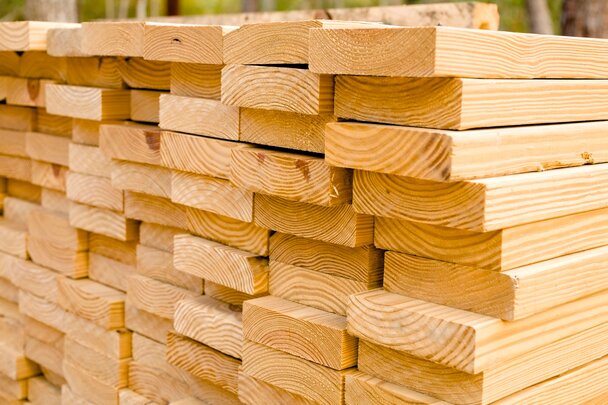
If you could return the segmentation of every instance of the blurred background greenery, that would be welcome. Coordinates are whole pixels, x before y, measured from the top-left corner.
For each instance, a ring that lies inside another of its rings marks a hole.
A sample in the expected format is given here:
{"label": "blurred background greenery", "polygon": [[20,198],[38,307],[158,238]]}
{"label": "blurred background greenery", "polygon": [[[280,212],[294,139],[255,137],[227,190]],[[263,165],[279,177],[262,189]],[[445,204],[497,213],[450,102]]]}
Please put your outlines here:
{"label": "blurred background greenery", "polygon": [[[258,4],[262,10],[268,11],[272,9],[281,11],[311,8],[351,7],[374,6],[392,4],[411,4],[447,2],[451,0],[409,0],[405,1],[369,0],[259,0]],[[501,30],[524,32],[529,31],[525,0],[496,0],[487,2],[497,3],[501,17]],[[244,0],[180,0],[180,14],[185,15],[226,13],[234,13],[242,11]],[[106,18],[106,4],[113,1],[95,0],[79,0],[79,12],[81,21],[87,21]],[[23,18],[23,11],[25,0],[0,0],[0,20],[13,20]],[[559,33],[559,21],[563,0],[546,0],[552,15],[556,33]],[[151,14],[157,12],[161,15],[166,15],[166,1],[157,0],[150,2],[152,8],[156,2],[156,9]],[[129,4],[129,17],[134,17],[136,13],[136,0],[131,0]],[[118,0],[113,3],[118,4]]]}

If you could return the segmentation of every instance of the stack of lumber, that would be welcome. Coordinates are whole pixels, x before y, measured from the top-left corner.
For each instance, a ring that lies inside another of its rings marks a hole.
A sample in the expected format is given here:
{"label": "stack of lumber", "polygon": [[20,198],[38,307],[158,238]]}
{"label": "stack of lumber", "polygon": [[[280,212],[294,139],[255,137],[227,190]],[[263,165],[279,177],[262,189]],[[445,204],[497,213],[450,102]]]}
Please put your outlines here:
{"label": "stack of lumber", "polygon": [[[608,306],[605,180],[608,144],[603,135],[608,126],[607,42],[442,27],[406,28],[363,22],[310,20],[245,24],[237,26],[142,22],[98,22],[73,25],[29,22],[0,24],[0,169],[3,213],[0,227],[0,403],[79,404],[381,404],[600,403],[607,398]],[[495,6],[476,4],[467,8],[457,7],[460,17],[447,18],[434,4],[424,17],[416,7],[416,22],[433,25],[454,19],[471,28],[496,28]]]}
{"label": "stack of lumber", "polygon": [[312,29],[309,69],[319,74],[335,74],[335,113],[339,118],[367,123],[343,122],[327,124],[325,142],[326,164],[353,169],[353,210],[375,217],[375,247],[385,249],[383,289],[351,295],[347,308],[347,332],[359,338],[358,373],[346,377],[346,401],[354,403],[421,403],[486,404],[605,403],[608,398],[608,247],[604,226],[608,204],[606,192],[608,104],[608,44],[607,40],[541,36],[440,27],[424,28]]}

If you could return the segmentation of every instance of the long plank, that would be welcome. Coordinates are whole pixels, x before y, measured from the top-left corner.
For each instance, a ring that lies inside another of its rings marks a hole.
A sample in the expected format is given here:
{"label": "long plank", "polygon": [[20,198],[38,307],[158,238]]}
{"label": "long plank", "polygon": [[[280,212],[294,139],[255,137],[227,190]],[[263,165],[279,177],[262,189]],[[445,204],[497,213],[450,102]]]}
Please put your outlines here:
{"label": "long plank", "polygon": [[131,359],[118,359],[107,356],[80,343],[68,335],[65,339],[64,356],[65,361],[80,365],[85,372],[91,377],[110,385],[119,388],[125,388],[128,384],[128,364]]}
{"label": "long plank", "polygon": [[102,121],[100,120],[129,119],[130,115],[130,94],[128,90],[106,89],[76,86],[50,84],[46,86],[46,100],[48,104],[47,111],[52,114],[61,115],[76,118]]}
{"label": "long plank", "polygon": [[129,303],[139,309],[158,316],[168,319],[173,319],[176,306],[181,300],[198,296],[198,293],[163,282],[138,274],[129,277],[127,293],[129,298]]}
{"label": "long plank", "polygon": [[116,189],[141,193],[167,198],[171,198],[171,179],[172,175],[170,170],[162,167],[145,164],[136,163],[122,160],[113,160],[111,164],[111,185]]}
{"label": "long plank", "polygon": [[[173,264],[173,253],[164,251],[141,244],[137,244],[137,273],[153,279],[192,291],[202,295],[203,291],[203,281],[200,277],[192,276],[183,272],[176,270]],[[140,229],[144,230],[144,223]]]}
{"label": "long plank", "polygon": [[73,118],[50,114],[44,109],[37,109],[37,132],[66,137],[71,137],[73,129]]}
{"label": "long plank", "polygon": [[70,202],[69,209],[69,221],[72,226],[120,240],[126,241],[137,239],[138,223],[122,214],[113,211],[74,202]]}
{"label": "long plank", "polygon": [[73,278],[81,278],[87,276],[88,266],[88,259],[86,251],[80,251],[70,250],[60,244],[56,244],[49,240],[30,236],[28,242],[28,252],[33,262],[52,269],[62,274],[67,275]]}
{"label": "long plank", "polygon": [[243,372],[239,372],[238,388],[239,392],[239,400],[246,405],[255,405],[262,401],[265,403],[288,403],[294,405],[314,405],[315,402],[271,384],[262,381]]}
{"label": "long plank", "polygon": [[[429,180],[454,181],[547,170],[608,161],[608,146],[603,135],[608,126],[608,121],[595,122],[458,131],[435,130],[422,128],[356,123],[331,123],[326,126],[325,139],[325,156],[328,164],[338,166]],[[405,151],[400,154],[393,151]]]}
{"label": "long plank", "polygon": [[131,95],[130,116],[132,121],[136,121],[148,123],[159,123],[160,99],[160,95],[165,93],[161,91],[145,90],[131,90]]}
{"label": "long plank", "polygon": [[112,180],[102,177],[86,175],[74,172],[69,172],[67,178],[67,182],[66,186],[68,198],[73,201],[101,208],[122,212],[124,207],[124,198],[123,191],[113,187]]}
{"label": "long plank", "polygon": [[605,57],[608,46],[608,42],[597,39],[528,34],[499,31],[465,29],[441,26],[431,27],[372,27],[363,28],[357,27],[343,29],[328,27],[312,29],[310,33],[310,69],[314,72],[328,74],[379,76],[428,77],[508,78],[513,79],[540,78],[607,78],[608,74]]}
{"label": "long plank", "polygon": [[166,253],[174,253],[174,236],[184,232],[177,228],[144,222],[140,225],[140,237],[139,241],[141,245]]}
{"label": "long plank", "polygon": [[89,233],[89,248],[90,252],[99,254],[126,264],[135,266],[137,261],[137,237],[133,240],[125,241],[110,237],[97,233]]}
{"label": "long plank", "polygon": [[306,69],[283,67],[249,66],[243,65],[228,65],[222,71],[222,102],[231,106],[283,111],[314,115],[333,112],[334,94],[334,81],[332,75],[320,75],[312,73]]}
{"label": "long plank", "polygon": [[35,160],[31,160],[31,183],[42,187],[56,190],[62,192],[66,192],[66,180],[68,172],[68,167],[50,163]]}
{"label": "long plank", "polygon": [[32,131],[36,129],[37,110],[27,107],[13,106],[2,104],[0,107],[0,128],[17,131]]}
{"label": "long plank", "polygon": [[538,172],[460,182],[437,182],[363,171],[355,171],[353,183],[353,206],[356,211],[378,216],[409,220],[434,225],[479,231],[489,231],[607,207],[603,184],[608,180],[608,165],[603,164],[569,168],[544,172]]}
{"label": "long plank", "polygon": [[19,72],[20,58],[21,55],[16,52],[10,51],[0,51],[0,75],[11,76],[18,76]]}
{"label": "long plank", "polygon": [[133,57],[142,57],[144,44],[144,22],[128,22],[90,22],[82,24],[82,37],[81,48],[84,53],[90,55],[118,56]]}
{"label": "long plank", "polygon": [[361,121],[434,128],[463,130],[473,128],[531,124],[602,120],[608,118],[606,89],[608,89],[608,80],[565,80],[538,79],[532,80],[437,78],[403,78],[348,76],[337,76],[335,91],[335,116]]}
{"label": "long plank", "polygon": [[173,62],[171,66],[170,90],[172,94],[179,96],[193,97],[197,97],[209,99],[220,100],[221,96],[221,71],[224,65],[215,65],[192,63],[185,63]]}
{"label": "long plank", "polygon": [[162,90],[170,90],[170,62],[151,61],[140,58],[120,58],[118,61],[118,70],[125,83],[131,88],[139,89]]}
{"label": "long plank", "polygon": [[7,179],[6,184],[6,192],[9,196],[14,197],[25,200],[35,203],[41,204],[43,189],[40,187],[27,182],[11,179]]}
{"label": "long plank", "polygon": [[61,28],[78,27],[78,24],[51,22],[23,21],[17,22],[3,22],[0,25],[0,51],[31,51],[36,50],[45,51],[47,47],[47,32],[53,28]]}
{"label": "long plank", "polygon": [[105,124],[100,126],[99,131],[99,145],[104,154],[111,158],[155,165],[160,164],[160,140],[161,134],[156,126],[128,123],[122,124]]}
{"label": "long plank", "polygon": [[262,293],[255,295],[248,294],[207,280],[205,280],[205,295],[206,295],[219,301],[238,307],[242,307],[244,302],[261,296],[266,296],[268,293]]}
{"label": "long plank", "polygon": [[[351,295],[347,312],[349,333],[375,343],[469,373],[477,373],[489,369],[494,365],[515,358],[535,349],[606,322],[608,292],[601,292],[545,311],[517,321],[508,322],[487,316],[423,301],[379,290]],[[423,328],[430,323],[437,326],[432,328]],[[434,332],[439,327],[441,334]],[[404,327],[405,318],[409,324]]]}
{"label": "long plank", "polygon": [[125,194],[125,216],[129,218],[161,225],[184,229],[188,228],[188,221],[186,215],[186,207],[176,204],[165,198],[127,191]]}
{"label": "long plank", "polygon": [[166,344],[167,333],[172,329],[172,320],[158,316],[143,310],[139,309],[131,303],[128,297],[125,303],[125,326],[130,330],[135,332],[134,336],[141,335],[163,344]]}
{"label": "long plank", "polygon": [[30,158],[41,161],[65,166],[69,166],[69,147],[70,139],[65,137],[45,134],[37,132],[28,132],[26,136],[26,151]]}
{"label": "long plank", "polygon": [[115,58],[107,57],[78,57],[67,59],[67,83],[71,85],[119,89],[124,87],[123,80],[118,69],[118,63]]}
{"label": "long plank", "polygon": [[26,149],[26,142],[27,132],[22,131],[18,131],[6,129],[0,129],[0,154],[27,158],[28,156]]}
{"label": "long plank", "polygon": [[32,161],[28,159],[19,157],[14,157],[6,155],[0,155],[0,175],[9,178],[38,184],[32,176]]}
{"label": "long plank", "polygon": [[81,57],[86,56],[82,51],[81,47],[82,37],[82,27],[80,24],[79,26],[67,28],[52,28],[47,31],[47,53],[52,56],[61,57]]}
{"label": "long plank", "polygon": [[60,214],[44,209],[35,209],[29,213],[27,226],[29,234],[34,237],[45,239],[71,250],[83,251],[88,249],[88,233],[80,229],[78,229],[70,225],[67,215]]}
{"label": "long plank", "polygon": [[71,171],[83,174],[108,178],[111,177],[111,159],[106,156],[99,147],[74,143],[70,143],[69,148],[69,166]]}
{"label": "long plank", "polygon": [[67,58],[60,58],[49,56],[46,52],[40,51],[32,51],[23,53],[20,59],[19,76],[22,77],[32,79],[47,79],[62,82],[66,81],[67,73]]}
{"label": "long plank", "polygon": [[127,292],[128,278],[131,275],[136,274],[136,270],[135,266],[129,265],[113,259],[95,253],[89,252],[89,264],[88,275],[90,279],[113,288],[122,292]]}
{"label": "long plank", "polygon": [[19,78],[4,78],[4,82],[6,91],[6,101],[8,104],[15,105],[35,107],[46,107],[46,94],[45,89],[47,84],[53,84],[56,82],[49,80],[43,80]]}

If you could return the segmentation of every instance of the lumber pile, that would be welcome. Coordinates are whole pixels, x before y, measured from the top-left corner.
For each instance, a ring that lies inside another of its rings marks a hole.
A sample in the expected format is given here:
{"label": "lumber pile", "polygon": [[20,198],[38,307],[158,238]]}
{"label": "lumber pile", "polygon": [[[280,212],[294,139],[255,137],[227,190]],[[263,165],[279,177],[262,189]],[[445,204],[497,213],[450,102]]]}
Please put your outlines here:
{"label": "lumber pile", "polygon": [[466,404],[598,404],[608,399],[608,286],[607,282],[608,174],[607,41],[520,34],[434,26],[445,21],[471,28],[496,28],[494,5],[414,7],[410,17],[429,27],[405,28],[373,22],[322,20],[284,15],[285,20],[243,24],[244,15],[196,24],[170,22],[0,23],[0,169],[3,213],[0,226],[0,402],[46,404]]}

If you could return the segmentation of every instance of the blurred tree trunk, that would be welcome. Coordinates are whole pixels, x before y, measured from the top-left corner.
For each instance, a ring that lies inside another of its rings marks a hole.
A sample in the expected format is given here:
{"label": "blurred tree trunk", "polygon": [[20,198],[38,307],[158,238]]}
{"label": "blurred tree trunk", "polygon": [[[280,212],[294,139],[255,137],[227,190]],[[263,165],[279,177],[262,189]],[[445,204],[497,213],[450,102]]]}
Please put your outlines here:
{"label": "blurred tree trunk", "polygon": [[175,16],[180,15],[180,4],[179,0],[167,0],[167,15],[170,16]]}
{"label": "blurred tree trunk", "polygon": [[25,4],[24,13],[26,20],[45,21],[70,22],[78,22],[78,4],[77,0],[26,0]]}
{"label": "blurred tree trunk", "polygon": [[604,0],[587,0],[583,1],[577,0],[564,0],[561,19],[562,35],[587,37],[608,38],[608,1]]}
{"label": "blurred tree trunk", "polygon": [[526,0],[526,7],[528,16],[529,28],[530,32],[540,34],[553,34],[553,25],[550,11],[546,0]]}
{"label": "blurred tree trunk", "polygon": [[242,0],[242,12],[253,12],[258,11],[258,1],[256,0]]}

